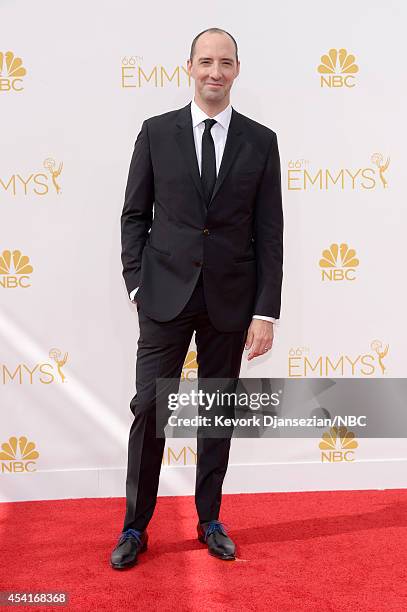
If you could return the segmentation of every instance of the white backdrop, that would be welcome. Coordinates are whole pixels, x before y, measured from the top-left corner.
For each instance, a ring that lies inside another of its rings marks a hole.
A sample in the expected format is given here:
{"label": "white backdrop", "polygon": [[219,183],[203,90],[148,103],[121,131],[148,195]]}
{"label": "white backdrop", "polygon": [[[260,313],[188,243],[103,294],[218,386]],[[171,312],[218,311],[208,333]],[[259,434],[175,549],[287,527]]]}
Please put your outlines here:
{"label": "white backdrop", "polygon": [[[194,96],[185,71],[191,40],[202,29],[216,25],[230,31],[237,38],[242,70],[232,89],[232,106],[277,132],[281,157],[285,220],[285,255],[282,314],[271,353],[242,366],[242,377],[285,376],[405,377],[406,297],[404,289],[406,208],[403,196],[406,131],[405,32],[406,7],[404,2],[344,1],[340,4],[254,1],[248,6],[229,1],[207,2],[200,9],[185,0],[166,3],[103,2],[2,0],[0,7],[2,30],[0,54],[1,163],[0,168],[0,467],[0,500],[11,500],[124,495],[127,438],[132,416],[128,406],[133,393],[138,322],[135,307],[129,302],[121,275],[119,223],[130,158],[143,119],[183,106]],[[405,487],[407,451],[404,440],[360,439],[350,461],[321,462],[320,431],[311,439],[234,440],[224,491],[238,491]],[[194,483],[195,441],[171,440],[165,452],[160,494],[192,494]],[[338,259],[333,267],[321,267],[321,260],[345,243],[349,262]],[[330,54],[333,66],[322,74],[318,68]],[[185,367],[185,375],[194,375],[194,368]],[[335,371],[325,366],[340,363]]]}

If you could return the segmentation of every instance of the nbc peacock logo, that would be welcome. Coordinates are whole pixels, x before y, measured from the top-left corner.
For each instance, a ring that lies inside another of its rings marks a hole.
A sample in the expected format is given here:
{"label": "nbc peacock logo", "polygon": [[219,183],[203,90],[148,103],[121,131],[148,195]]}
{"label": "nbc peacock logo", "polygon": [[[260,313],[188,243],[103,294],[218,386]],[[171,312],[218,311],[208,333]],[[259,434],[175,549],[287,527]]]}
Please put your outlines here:
{"label": "nbc peacock logo", "polygon": [[322,257],[319,261],[319,265],[321,269],[321,275],[322,281],[344,281],[342,280],[354,281],[356,269],[359,265],[359,259],[355,257],[356,253],[355,249],[351,248],[350,249],[346,243],[336,244],[338,243],[332,243],[329,248],[322,251]]}
{"label": "nbc peacock logo", "polygon": [[354,462],[354,451],[359,446],[354,433],[350,431],[345,427],[333,427],[327,432],[323,433],[319,446],[321,453],[321,461],[324,462],[334,463],[346,461],[347,462]]}
{"label": "nbc peacock logo", "polygon": [[28,256],[22,254],[21,250],[4,250],[0,256],[0,287],[7,288],[27,288],[31,286],[30,281],[30,274],[34,271]]}
{"label": "nbc peacock logo", "polygon": [[197,359],[197,352],[191,349],[188,353],[184,362],[181,377],[181,381],[189,380],[189,381],[197,379],[197,372],[198,368]]}
{"label": "nbc peacock logo", "polygon": [[28,439],[25,435],[18,438],[13,436],[1,445],[0,457],[1,467],[1,473],[17,473],[32,472],[36,471],[36,461],[39,457],[39,453],[36,449],[36,444]]}
{"label": "nbc peacock logo", "polygon": [[12,91],[19,92],[23,90],[23,81],[22,77],[26,76],[26,69],[24,68],[22,59],[18,57],[11,51],[0,52],[0,92],[7,92]]}
{"label": "nbc peacock logo", "polygon": [[351,88],[355,86],[355,74],[359,72],[359,68],[355,61],[355,56],[343,48],[339,49],[331,48],[328,53],[321,56],[321,62],[318,67],[318,72],[320,75],[320,86],[332,88],[345,87]]}

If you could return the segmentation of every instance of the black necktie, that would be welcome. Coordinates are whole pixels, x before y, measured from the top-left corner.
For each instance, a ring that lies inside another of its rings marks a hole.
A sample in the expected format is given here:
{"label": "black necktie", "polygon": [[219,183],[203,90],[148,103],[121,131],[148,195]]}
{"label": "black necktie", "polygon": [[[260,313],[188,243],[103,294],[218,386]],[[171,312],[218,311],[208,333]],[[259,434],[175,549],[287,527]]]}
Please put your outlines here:
{"label": "black necktie", "polygon": [[217,121],[213,119],[207,119],[204,121],[205,125],[205,130],[202,137],[202,148],[201,171],[201,178],[204,192],[207,204],[210,202],[216,181],[216,159],[214,142],[210,130]]}

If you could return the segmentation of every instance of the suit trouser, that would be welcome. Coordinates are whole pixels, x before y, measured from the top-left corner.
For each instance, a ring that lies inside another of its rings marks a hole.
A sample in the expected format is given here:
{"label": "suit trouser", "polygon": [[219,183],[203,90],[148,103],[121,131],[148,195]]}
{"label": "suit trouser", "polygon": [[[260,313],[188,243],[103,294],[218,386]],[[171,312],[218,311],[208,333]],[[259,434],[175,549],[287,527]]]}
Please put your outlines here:
{"label": "suit trouser", "polygon": [[[159,322],[148,318],[139,307],[139,320],[140,334],[138,343],[136,373],[136,394],[129,405],[134,417],[129,436],[126,488],[126,513],[123,531],[131,528],[143,531],[147,526],[153,514],[156,503],[160,472],[166,438],[156,436],[156,378],[180,379],[183,365],[194,330],[197,350],[198,378],[238,378],[247,330],[235,332],[220,332],[213,327],[207,313],[201,278],[189,301],[181,313],[174,319],[168,322]],[[221,505],[222,486],[228,463],[231,437],[219,438],[198,437],[195,501],[200,522],[218,519]]]}

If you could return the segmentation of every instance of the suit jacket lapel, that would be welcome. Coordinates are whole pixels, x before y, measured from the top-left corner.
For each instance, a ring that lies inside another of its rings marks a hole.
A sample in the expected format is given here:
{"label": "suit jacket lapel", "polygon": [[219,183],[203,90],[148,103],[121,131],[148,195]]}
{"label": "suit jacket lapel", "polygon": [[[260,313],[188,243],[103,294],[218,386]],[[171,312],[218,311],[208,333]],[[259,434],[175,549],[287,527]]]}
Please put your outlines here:
{"label": "suit jacket lapel", "polygon": [[194,183],[204,203],[205,202],[205,198],[202,185],[196,153],[193,133],[192,120],[190,109],[190,103],[180,111],[177,123],[177,129],[176,138],[185,161]]}
{"label": "suit jacket lapel", "polygon": [[235,159],[242,146],[243,142],[241,137],[242,131],[240,125],[239,116],[232,107],[232,113],[223,155],[217,178],[211,200],[209,204],[210,205],[218,192],[222,184],[230,170]]}

